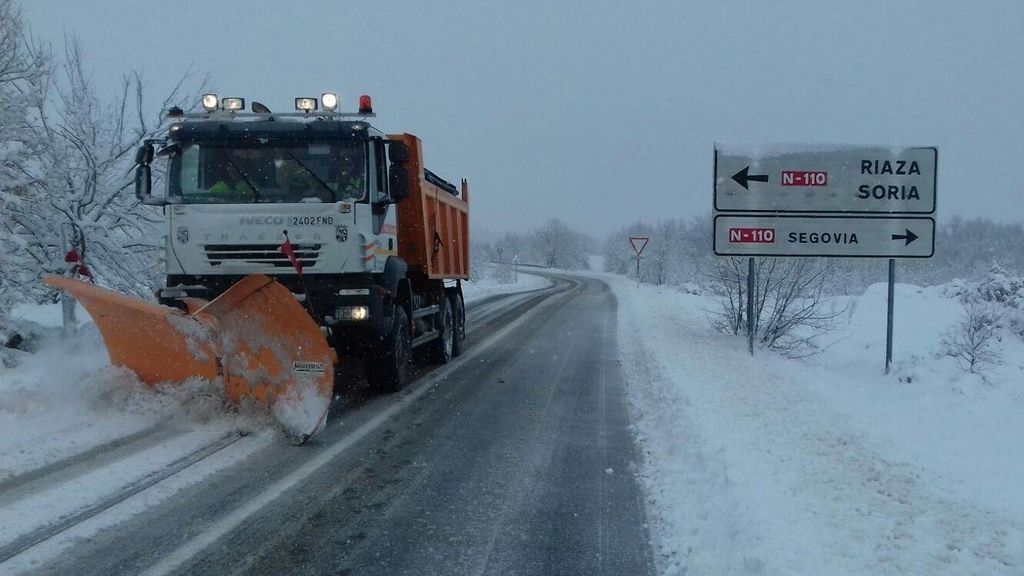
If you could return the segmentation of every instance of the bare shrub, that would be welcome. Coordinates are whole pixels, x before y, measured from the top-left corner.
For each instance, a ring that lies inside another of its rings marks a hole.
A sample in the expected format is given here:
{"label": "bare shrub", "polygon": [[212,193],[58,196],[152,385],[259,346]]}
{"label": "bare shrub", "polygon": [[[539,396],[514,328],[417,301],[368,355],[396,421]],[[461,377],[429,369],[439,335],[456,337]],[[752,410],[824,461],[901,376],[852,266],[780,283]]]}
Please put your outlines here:
{"label": "bare shrub", "polygon": [[[848,306],[827,297],[827,289],[832,280],[833,264],[826,259],[797,259],[759,258],[755,261],[754,311],[755,339],[761,347],[773,349],[789,357],[804,357],[820,352],[819,339],[835,327],[847,313]],[[746,332],[747,264],[744,258],[728,258],[715,260],[709,275],[713,292],[719,296],[720,309],[708,311],[710,323],[721,332],[734,335]]]}
{"label": "bare shrub", "polygon": [[724,334],[739,335],[746,325],[746,291],[747,287],[745,262],[739,258],[715,259],[708,274],[712,292],[719,297],[720,309],[708,311],[708,318],[714,328]]}
{"label": "bare shrub", "polygon": [[973,302],[966,305],[957,324],[948,331],[942,342],[942,351],[944,355],[952,357],[960,369],[971,374],[981,374],[993,367],[1002,363],[1002,359],[998,346],[1000,339],[1000,317],[993,307],[977,302]]}

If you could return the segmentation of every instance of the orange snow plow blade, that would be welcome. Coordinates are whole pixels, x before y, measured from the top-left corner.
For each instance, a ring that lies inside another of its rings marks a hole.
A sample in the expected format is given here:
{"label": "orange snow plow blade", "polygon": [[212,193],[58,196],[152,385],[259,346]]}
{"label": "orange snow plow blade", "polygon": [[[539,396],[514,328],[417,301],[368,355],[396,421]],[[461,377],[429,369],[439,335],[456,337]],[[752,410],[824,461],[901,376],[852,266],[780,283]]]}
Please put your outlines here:
{"label": "orange snow plow blade", "polygon": [[335,356],[317,324],[284,286],[264,275],[252,275],[244,278],[216,299],[204,305],[195,300],[189,302],[191,313],[128,296],[78,280],[50,276],[43,281],[70,294],[90,313],[104,340],[112,363],[133,370],[144,383],[180,382],[193,377],[221,381],[227,398],[237,402],[251,398],[268,407],[290,436],[303,440],[320,430],[325,423],[332,393]]}

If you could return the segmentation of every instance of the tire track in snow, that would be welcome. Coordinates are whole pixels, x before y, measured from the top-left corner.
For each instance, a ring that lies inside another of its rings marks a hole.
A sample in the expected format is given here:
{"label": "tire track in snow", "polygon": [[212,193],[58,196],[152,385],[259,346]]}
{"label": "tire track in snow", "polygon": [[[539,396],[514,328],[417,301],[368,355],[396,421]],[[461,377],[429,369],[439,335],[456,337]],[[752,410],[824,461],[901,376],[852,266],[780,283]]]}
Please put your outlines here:
{"label": "tire track in snow", "polygon": [[15,539],[11,544],[0,547],[0,566],[36,546],[146,490],[178,474],[192,466],[210,457],[246,437],[244,434],[234,431],[222,436],[213,442],[189,453],[161,469],[155,471],[85,508],[54,523],[41,527]]}
{"label": "tire track in snow", "polygon": [[166,437],[157,433],[161,432],[179,434],[185,431],[174,431],[166,427],[166,423],[159,423],[130,434],[94,446],[81,452],[7,478],[0,482],[0,507],[21,497],[24,491],[21,489],[27,485],[35,491],[45,484],[68,475],[80,475],[148,448],[154,442],[153,437],[157,435],[156,442]]}

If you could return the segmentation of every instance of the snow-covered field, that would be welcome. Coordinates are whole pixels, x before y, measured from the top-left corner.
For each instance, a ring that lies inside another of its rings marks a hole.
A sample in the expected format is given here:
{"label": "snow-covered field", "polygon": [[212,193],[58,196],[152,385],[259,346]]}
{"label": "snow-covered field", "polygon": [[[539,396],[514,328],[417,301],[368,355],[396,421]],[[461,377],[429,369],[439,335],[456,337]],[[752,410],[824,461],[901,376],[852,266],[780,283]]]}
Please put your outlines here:
{"label": "snow-covered field", "polygon": [[632,410],[644,460],[643,474],[660,568],[665,574],[858,574],[1024,574],[1024,343],[1012,336],[999,342],[1005,363],[983,379],[959,371],[951,359],[938,354],[943,333],[955,322],[962,306],[939,289],[897,285],[893,374],[884,376],[885,285],[876,285],[854,299],[850,321],[830,336],[833,345],[826,352],[806,360],[790,360],[764,350],[750,358],[743,338],[722,336],[710,329],[704,310],[715,306],[713,299],[606,275],[619,300],[619,335]]}

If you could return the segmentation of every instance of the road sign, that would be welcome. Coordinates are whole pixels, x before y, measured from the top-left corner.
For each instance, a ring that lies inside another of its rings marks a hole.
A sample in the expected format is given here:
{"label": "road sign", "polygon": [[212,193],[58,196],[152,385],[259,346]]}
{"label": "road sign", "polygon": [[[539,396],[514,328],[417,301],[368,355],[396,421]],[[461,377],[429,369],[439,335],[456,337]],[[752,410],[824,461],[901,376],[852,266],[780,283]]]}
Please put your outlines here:
{"label": "road sign", "polygon": [[633,248],[636,253],[637,257],[640,257],[649,240],[649,237],[630,237],[629,239],[631,244]]}
{"label": "road sign", "polygon": [[934,254],[934,219],[930,217],[814,216],[788,215],[719,215],[714,217],[714,249],[717,256],[792,256],[847,257],[927,258]]}
{"label": "road sign", "polygon": [[722,146],[715,149],[714,209],[719,212],[737,212],[909,214],[934,214],[936,206],[936,180],[937,148],[919,147],[896,149],[880,147],[845,147],[781,146],[762,149],[743,149]]}

